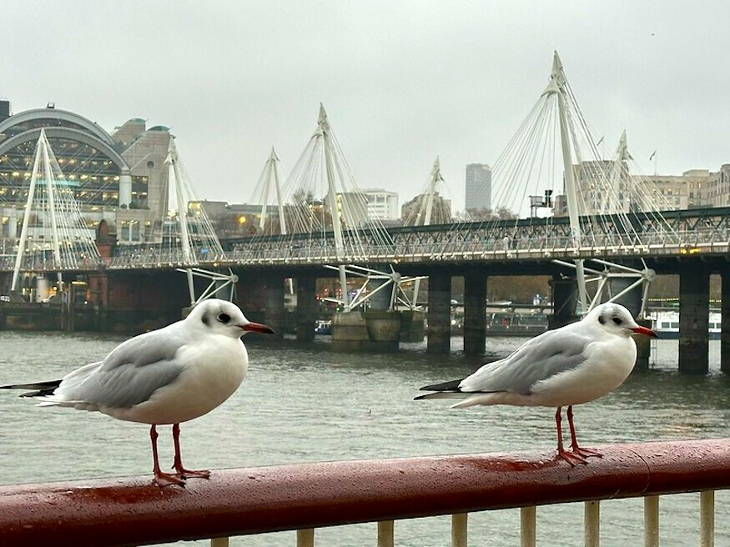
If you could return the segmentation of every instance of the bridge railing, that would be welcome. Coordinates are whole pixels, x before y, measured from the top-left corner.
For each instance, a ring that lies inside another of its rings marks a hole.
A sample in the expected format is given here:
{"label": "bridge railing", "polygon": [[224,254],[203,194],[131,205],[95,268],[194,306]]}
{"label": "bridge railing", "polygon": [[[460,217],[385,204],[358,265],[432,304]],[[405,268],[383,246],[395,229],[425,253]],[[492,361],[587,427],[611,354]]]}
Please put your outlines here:
{"label": "bridge railing", "polygon": [[[584,234],[578,240],[562,233],[539,233],[533,226],[532,231],[515,232],[510,235],[495,233],[486,228],[462,227],[455,225],[441,230],[430,230],[416,238],[410,233],[397,235],[392,244],[375,244],[365,241],[356,246],[352,245],[342,253],[338,253],[333,240],[323,239],[321,234],[312,234],[312,239],[300,238],[293,240],[260,240],[255,238],[239,244],[224,254],[213,254],[202,250],[188,259],[181,249],[161,249],[157,246],[143,245],[123,245],[116,256],[102,264],[80,263],[66,269],[94,270],[103,267],[115,269],[171,268],[196,266],[213,267],[232,265],[320,264],[376,262],[423,262],[449,260],[497,260],[514,259],[589,258],[596,256],[604,258],[643,255],[675,255],[700,252],[721,253],[730,249],[730,228],[699,227],[693,230],[672,232],[671,237],[660,231],[646,230],[640,237],[606,233]],[[58,271],[53,261],[32,263],[25,269],[37,272]],[[14,265],[14,256],[4,255],[0,260],[0,270],[11,271]]]}
{"label": "bridge railing", "polygon": [[[315,528],[370,522],[377,523],[377,546],[392,547],[396,520],[452,514],[451,529],[443,531],[442,545],[450,534],[452,547],[465,547],[468,538],[467,513],[509,508],[520,509],[522,547],[535,547],[539,532],[536,527],[536,507],[540,505],[585,502],[584,528],[587,547],[600,545],[600,500],[644,497],[644,546],[659,545],[659,496],[700,491],[698,542],[703,547],[714,545],[714,491],[730,488],[730,439],[716,440],[613,445],[599,447],[604,456],[574,467],[550,453],[515,453],[511,454],[428,457],[404,459],[334,462],[214,471],[210,480],[189,480],[186,487],[156,487],[149,477],[129,479],[0,487],[0,545],[90,545],[121,546],[160,543],[188,539],[216,538],[212,545],[227,545],[227,537],[297,529],[297,546],[314,546]],[[625,544],[636,544],[636,538],[627,538]],[[581,524],[561,522],[562,528]]]}

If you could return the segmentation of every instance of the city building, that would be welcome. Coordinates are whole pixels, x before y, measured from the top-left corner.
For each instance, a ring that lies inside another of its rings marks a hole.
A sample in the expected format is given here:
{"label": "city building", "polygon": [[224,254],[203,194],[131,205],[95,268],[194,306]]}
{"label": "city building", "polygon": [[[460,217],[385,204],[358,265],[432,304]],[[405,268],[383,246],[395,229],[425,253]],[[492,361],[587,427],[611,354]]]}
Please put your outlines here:
{"label": "city building", "polygon": [[19,235],[33,167],[35,147],[43,128],[60,167],[89,226],[96,227],[104,219],[121,242],[142,241],[151,236],[156,223],[160,224],[167,205],[167,169],[165,164],[171,135],[168,128],[161,126],[147,128],[144,120],[133,118],[114,130],[111,134],[80,114],[56,108],[52,102],[45,107],[12,114],[9,101],[0,99],[0,238],[12,240]]}
{"label": "city building", "polygon": [[362,191],[368,199],[367,212],[369,219],[384,221],[394,221],[400,219],[399,204],[399,195],[395,192],[387,191],[383,189],[364,189]]}
{"label": "city building", "polygon": [[710,171],[706,169],[695,169],[683,172],[681,175],[647,175],[642,178],[654,184],[660,194],[664,199],[666,203],[664,208],[671,209],[686,209],[696,207],[709,206],[704,198],[705,190],[710,178]]}
{"label": "city building", "polygon": [[719,172],[711,173],[708,177],[704,190],[704,198],[707,205],[715,207],[725,207],[730,206],[730,164],[723,164]]}
{"label": "city building", "polygon": [[473,163],[466,166],[465,185],[465,198],[466,210],[491,210],[491,196],[492,174],[491,168],[486,164]]}
{"label": "city building", "polygon": [[[609,199],[606,193],[615,192],[614,203],[618,202],[620,210],[627,212],[633,209],[645,209],[640,204],[646,199],[636,194],[639,181],[657,190],[652,204],[659,210],[681,210],[700,207],[717,207],[730,205],[730,164],[723,165],[720,171],[714,173],[707,169],[694,169],[686,171],[679,175],[631,175],[625,162],[621,164],[619,170],[616,174],[613,161],[586,161],[574,167],[574,174],[585,205],[592,213],[605,212],[612,212],[606,209]],[[610,185],[616,183],[615,190],[611,190]],[[567,214],[564,210],[561,214]]]}

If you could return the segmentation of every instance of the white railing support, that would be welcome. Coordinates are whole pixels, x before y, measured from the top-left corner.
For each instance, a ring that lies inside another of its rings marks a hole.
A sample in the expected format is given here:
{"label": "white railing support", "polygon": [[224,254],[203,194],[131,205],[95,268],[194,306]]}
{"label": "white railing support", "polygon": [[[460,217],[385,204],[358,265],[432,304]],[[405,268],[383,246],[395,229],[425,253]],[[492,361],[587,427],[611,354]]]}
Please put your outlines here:
{"label": "white railing support", "polygon": [[522,507],[520,511],[521,533],[521,547],[536,547],[536,506]]}
{"label": "white railing support", "polygon": [[380,521],[377,523],[378,527],[378,532],[377,547],[394,547],[394,521],[391,520],[387,521]]}
{"label": "white railing support", "polygon": [[468,536],[467,529],[468,513],[461,513],[459,514],[453,514],[451,524],[451,536],[452,540],[451,543],[452,547],[467,547],[467,540]]}
{"label": "white railing support", "polygon": [[314,541],[315,529],[301,529],[297,531],[297,547],[314,547]]}
{"label": "white railing support", "polygon": [[600,539],[600,502],[597,500],[593,500],[584,502],[584,525],[585,547],[599,547]]}
{"label": "white railing support", "polygon": [[714,547],[714,502],[715,494],[714,490],[705,490],[700,493],[700,547]]}
{"label": "white railing support", "polygon": [[644,547],[659,547],[659,496],[648,496],[644,498]]}

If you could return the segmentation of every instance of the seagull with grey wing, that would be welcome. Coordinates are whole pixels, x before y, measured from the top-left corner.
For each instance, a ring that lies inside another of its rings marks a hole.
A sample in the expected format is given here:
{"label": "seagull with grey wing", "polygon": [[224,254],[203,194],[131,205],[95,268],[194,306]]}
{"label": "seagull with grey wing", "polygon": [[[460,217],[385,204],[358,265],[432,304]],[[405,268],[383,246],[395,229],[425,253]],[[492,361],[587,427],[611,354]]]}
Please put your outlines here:
{"label": "seagull with grey wing", "polygon": [[[26,389],[35,390],[20,396],[36,398],[41,406],[58,406],[100,412],[117,419],[150,424],[155,482],[160,485],[181,484],[189,477],[209,478],[210,472],[206,470],[188,470],[183,467],[179,442],[180,424],[206,414],[227,400],[242,383],[248,369],[248,353],[240,337],[247,332],[274,333],[268,326],[249,321],[234,303],[210,298],[196,305],[185,319],[163,328],[134,337],[117,346],[103,361],[84,365],[56,381],[0,386],[1,389]],[[174,448],[174,473],[163,473],[160,468],[157,448],[157,425],[172,425]]]}
{"label": "seagull with grey wing", "polygon": [[[545,332],[527,342],[506,358],[486,364],[467,378],[426,386],[420,389],[434,392],[415,398],[420,399],[451,398],[461,400],[451,408],[459,408],[477,405],[556,406],[557,448],[558,455],[572,465],[586,462],[587,456],[601,456],[598,452],[580,447],[577,442],[572,409],[573,405],[585,403],[607,394],[620,386],[632,371],[636,358],[636,346],[632,333],[656,337],[653,331],[637,324],[627,309],[618,303],[605,303],[596,307],[581,320],[558,329]],[[562,435],[562,409],[566,405],[571,438],[571,452],[564,449]]]}

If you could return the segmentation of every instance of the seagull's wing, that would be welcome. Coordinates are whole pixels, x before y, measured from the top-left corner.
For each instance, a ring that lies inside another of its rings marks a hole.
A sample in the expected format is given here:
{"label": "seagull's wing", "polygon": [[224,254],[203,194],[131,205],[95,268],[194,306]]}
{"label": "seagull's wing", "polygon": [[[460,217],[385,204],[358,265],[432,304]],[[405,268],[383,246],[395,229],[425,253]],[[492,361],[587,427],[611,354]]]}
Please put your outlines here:
{"label": "seagull's wing", "polygon": [[178,352],[186,343],[178,329],[168,328],[144,334],[126,341],[112,351],[103,362],[87,365],[67,375],[52,396],[46,398],[49,403],[63,404],[64,402],[90,405],[96,407],[128,408],[150,399],[155,391],[172,383],[180,374],[184,367],[179,358]]}
{"label": "seagull's wing", "polygon": [[535,383],[576,368],[587,361],[592,339],[573,329],[559,329],[554,331],[549,331],[527,342],[507,358],[485,365],[473,374],[460,382],[458,389],[462,392],[495,392],[508,391],[528,395]]}

